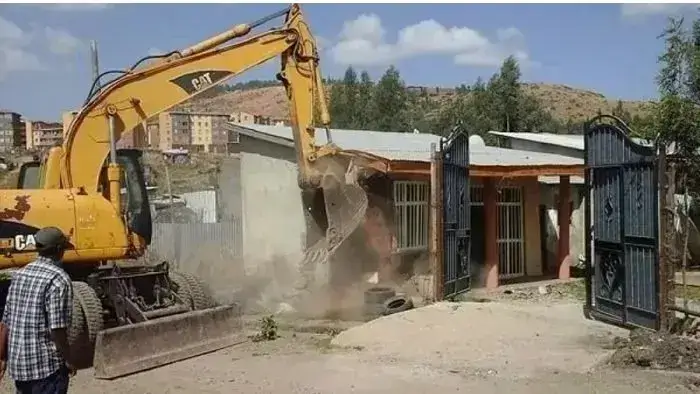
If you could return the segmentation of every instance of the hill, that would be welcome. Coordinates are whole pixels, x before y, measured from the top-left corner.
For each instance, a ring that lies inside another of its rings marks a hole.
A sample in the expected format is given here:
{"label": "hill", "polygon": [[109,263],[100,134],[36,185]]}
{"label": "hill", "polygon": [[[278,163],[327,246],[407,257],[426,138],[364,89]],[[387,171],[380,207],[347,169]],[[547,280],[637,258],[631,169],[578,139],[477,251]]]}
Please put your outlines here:
{"label": "hill", "polygon": [[[268,86],[258,88],[244,89],[222,92],[212,97],[200,98],[195,99],[181,105],[178,109],[191,111],[221,113],[229,113],[241,111],[278,119],[289,119],[286,96],[282,86]],[[540,83],[527,83],[523,85],[525,92],[532,93],[557,120],[564,122],[568,120],[579,122],[596,115],[599,110],[604,113],[611,113],[618,100],[607,98],[602,94],[587,90],[574,88],[564,85]],[[409,90],[425,90],[434,100],[443,105],[457,94],[453,88],[442,88],[411,86]],[[628,111],[632,116],[645,114],[650,108],[652,102],[640,101],[623,101],[623,108]]]}

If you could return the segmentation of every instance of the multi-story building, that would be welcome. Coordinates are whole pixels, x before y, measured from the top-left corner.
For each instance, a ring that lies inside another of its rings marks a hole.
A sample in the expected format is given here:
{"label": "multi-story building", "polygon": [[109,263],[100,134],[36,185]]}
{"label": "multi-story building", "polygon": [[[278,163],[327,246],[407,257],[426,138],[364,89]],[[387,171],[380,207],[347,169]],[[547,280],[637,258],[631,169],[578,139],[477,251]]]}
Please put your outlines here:
{"label": "multi-story building", "polygon": [[131,130],[123,133],[117,143],[117,148],[121,149],[126,148],[137,148],[139,149],[146,148],[148,145],[147,122],[142,122],[135,127]]}
{"label": "multi-story building", "polygon": [[56,122],[30,121],[25,121],[26,138],[25,149],[44,149],[60,145],[63,140],[63,124]]}
{"label": "multi-story building", "polygon": [[244,112],[235,112],[230,114],[230,121],[234,123],[243,124],[256,124],[256,121],[259,116]]}
{"label": "multi-story building", "polygon": [[67,111],[62,114],[63,134],[64,138],[66,134],[74,117],[77,115],[77,111]]}
{"label": "multi-story building", "polygon": [[225,153],[228,140],[228,130],[226,125],[229,120],[229,114],[176,112],[163,112],[159,114],[157,132],[153,126],[149,133],[151,140],[151,147],[157,147],[161,150],[178,149],[187,149],[191,151],[198,152]]}
{"label": "multi-story building", "polygon": [[233,123],[244,125],[264,125],[285,126],[287,122],[283,120],[268,116],[260,115],[256,115],[244,112],[235,112],[230,115],[229,121]]}
{"label": "multi-story building", "polygon": [[16,148],[23,148],[26,143],[26,134],[25,125],[19,113],[8,111],[0,110],[0,151],[4,152],[8,152]]}

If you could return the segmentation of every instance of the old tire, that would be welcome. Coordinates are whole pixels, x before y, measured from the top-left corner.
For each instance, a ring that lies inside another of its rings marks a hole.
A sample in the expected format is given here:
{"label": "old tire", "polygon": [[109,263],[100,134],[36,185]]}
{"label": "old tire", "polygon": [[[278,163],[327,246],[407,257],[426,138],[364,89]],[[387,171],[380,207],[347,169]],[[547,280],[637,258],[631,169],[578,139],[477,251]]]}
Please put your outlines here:
{"label": "old tire", "polygon": [[366,305],[375,304],[383,304],[387,300],[397,295],[394,289],[386,287],[373,287],[364,291],[364,301]]}
{"label": "old tire", "polygon": [[383,303],[376,303],[372,304],[364,304],[364,316],[365,320],[370,320],[378,318],[385,314],[385,308]]}
{"label": "old tire", "polygon": [[384,315],[388,315],[403,312],[408,310],[413,309],[414,305],[411,297],[404,295],[401,295],[392,297],[384,302]]}
{"label": "old tire", "polygon": [[73,361],[78,368],[89,368],[92,364],[97,334],[104,328],[103,311],[102,304],[99,298],[95,292],[87,283],[76,281],[73,284],[73,301],[71,326],[68,331],[69,341],[72,353],[75,358]]}
{"label": "old tire", "polygon": [[180,273],[176,272],[170,272],[169,278],[172,282],[176,284],[177,288],[176,294],[181,298],[186,305],[194,310],[194,304],[193,304],[191,291],[188,283],[185,279]]}
{"label": "old tire", "polygon": [[192,310],[201,310],[210,308],[215,306],[216,304],[205,285],[202,281],[192,274],[181,272],[173,272],[171,275],[180,277],[182,281],[186,283],[190,297]]}

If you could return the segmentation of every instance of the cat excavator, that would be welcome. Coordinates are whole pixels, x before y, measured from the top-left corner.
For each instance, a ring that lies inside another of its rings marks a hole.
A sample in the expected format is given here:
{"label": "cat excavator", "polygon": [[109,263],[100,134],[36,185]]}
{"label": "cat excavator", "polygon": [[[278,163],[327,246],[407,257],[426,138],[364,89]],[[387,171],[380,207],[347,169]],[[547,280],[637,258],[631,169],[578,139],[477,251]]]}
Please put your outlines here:
{"label": "cat excavator", "polygon": [[[239,307],[235,305],[217,305],[199,279],[186,273],[170,270],[166,261],[156,265],[139,263],[152,238],[152,221],[139,150],[115,148],[123,132],[132,130],[147,119],[273,58],[281,57],[281,69],[277,77],[283,83],[288,99],[298,165],[298,183],[304,193],[323,196],[313,209],[322,221],[325,235],[308,248],[303,265],[324,263],[361,222],[367,207],[367,196],[360,182],[372,174],[387,170],[383,159],[366,153],[342,150],[333,144],[316,43],[298,4],[249,24],[241,24],[185,49],[142,59],[126,71],[109,71],[101,75],[119,73],[118,77],[98,88],[99,76],[84,104],[71,121],[61,146],[52,148],[42,160],[24,164],[20,171],[17,190],[0,190],[0,269],[19,268],[36,258],[34,235],[43,226],[59,227],[69,237],[70,246],[64,257],[64,267],[73,280],[74,295],[73,318],[69,333],[71,344],[87,357],[84,367],[94,366],[96,378],[111,379],[223,348],[244,340]],[[316,145],[314,121],[315,110],[327,134],[327,144]],[[285,17],[285,25],[257,34],[250,34],[253,29],[279,17]]]}

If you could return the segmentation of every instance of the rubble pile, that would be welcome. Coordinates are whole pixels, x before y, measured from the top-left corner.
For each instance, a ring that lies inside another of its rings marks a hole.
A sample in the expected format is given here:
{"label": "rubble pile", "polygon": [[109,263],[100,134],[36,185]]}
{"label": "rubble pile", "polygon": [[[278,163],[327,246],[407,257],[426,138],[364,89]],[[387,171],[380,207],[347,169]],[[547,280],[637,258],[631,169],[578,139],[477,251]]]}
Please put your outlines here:
{"label": "rubble pile", "polygon": [[630,333],[629,338],[616,337],[614,344],[615,352],[608,362],[615,367],[638,367],[669,370],[676,370],[700,373],[700,341],[693,336],[648,331],[644,330],[635,330]]}

